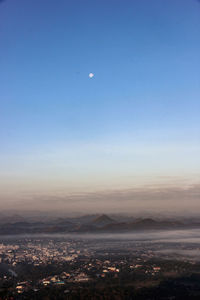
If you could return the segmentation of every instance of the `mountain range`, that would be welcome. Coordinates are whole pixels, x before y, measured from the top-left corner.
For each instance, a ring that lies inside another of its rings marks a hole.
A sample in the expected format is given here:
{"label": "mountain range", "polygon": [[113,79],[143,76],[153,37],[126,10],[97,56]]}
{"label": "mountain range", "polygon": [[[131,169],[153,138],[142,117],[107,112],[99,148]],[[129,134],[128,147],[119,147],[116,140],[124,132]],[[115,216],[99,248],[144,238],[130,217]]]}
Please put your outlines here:
{"label": "mountain range", "polygon": [[85,216],[76,218],[58,218],[54,220],[48,221],[39,221],[35,222],[31,221],[19,216],[14,216],[14,218],[9,217],[8,219],[0,220],[0,235],[30,234],[55,233],[111,233],[128,232],[142,230],[142,231],[153,230],[163,230],[191,228],[200,228],[200,222],[194,221],[189,223],[173,220],[156,220],[152,218],[142,218],[130,220],[129,218],[124,220],[111,218],[110,216],[104,214],[102,215]]}

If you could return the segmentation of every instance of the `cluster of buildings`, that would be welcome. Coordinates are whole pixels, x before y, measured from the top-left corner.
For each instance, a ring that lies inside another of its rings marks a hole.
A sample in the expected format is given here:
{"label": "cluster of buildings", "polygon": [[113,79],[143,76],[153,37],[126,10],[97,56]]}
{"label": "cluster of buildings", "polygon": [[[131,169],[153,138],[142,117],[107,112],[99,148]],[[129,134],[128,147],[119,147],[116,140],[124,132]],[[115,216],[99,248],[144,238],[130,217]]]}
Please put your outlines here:
{"label": "cluster of buildings", "polygon": [[[113,279],[123,277],[123,274],[129,274],[131,279],[140,274],[149,278],[151,277],[162,276],[166,269],[163,265],[156,264],[152,259],[157,254],[154,249],[152,244],[150,249],[144,245],[134,244],[134,250],[132,245],[127,243],[127,247],[123,247],[121,243],[117,244],[108,241],[106,247],[100,242],[92,240],[54,238],[48,238],[29,238],[21,240],[19,239],[12,241],[5,241],[0,244],[0,264],[8,266],[6,274],[0,276],[0,283],[7,281],[12,281],[15,292],[19,294],[32,290],[36,292],[45,287],[63,287],[67,291],[69,285],[77,285],[99,280]],[[25,279],[22,275],[28,268],[38,270],[37,276],[33,277],[31,273]],[[54,269],[48,267],[54,265]],[[176,272],[181,271],[177,269]]]}
{"label": "cluster of buildings", "polygon": [[73,247],[73,243],[66,242],[60,243],[56,243],[51,240],[47,243],[43,243],[42,240],[28,240],[24,242],[18,245],[6,244],[0,244],[0,263],[6,263],[15,266],[18,264],[23,263],[33,264],[35,266],[43,265],[47,264],[73,260],[80,254],[79,250],[75,251]]}

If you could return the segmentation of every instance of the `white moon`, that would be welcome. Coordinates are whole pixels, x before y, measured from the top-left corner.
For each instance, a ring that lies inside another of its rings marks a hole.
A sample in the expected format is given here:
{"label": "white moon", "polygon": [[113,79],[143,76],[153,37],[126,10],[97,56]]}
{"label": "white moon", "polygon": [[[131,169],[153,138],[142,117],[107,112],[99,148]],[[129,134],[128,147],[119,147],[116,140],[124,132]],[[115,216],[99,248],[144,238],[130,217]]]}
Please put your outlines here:
{"label": "white moon", "polygon": [[89,73],[89,78],[93,78],[94,76],[94,74],[93,73]]}

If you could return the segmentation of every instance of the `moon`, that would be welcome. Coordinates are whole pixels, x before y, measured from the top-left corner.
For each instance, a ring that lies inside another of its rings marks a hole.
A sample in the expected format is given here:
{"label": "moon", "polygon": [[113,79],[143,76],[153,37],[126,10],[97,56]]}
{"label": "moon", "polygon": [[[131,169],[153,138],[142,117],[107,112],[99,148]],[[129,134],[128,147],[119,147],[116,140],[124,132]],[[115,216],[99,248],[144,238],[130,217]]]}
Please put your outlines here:
{"label": "moon", "polygon": [[89,75],[89,78],[93,78],[94,77],[94,73],[89,73],[88,77]]}

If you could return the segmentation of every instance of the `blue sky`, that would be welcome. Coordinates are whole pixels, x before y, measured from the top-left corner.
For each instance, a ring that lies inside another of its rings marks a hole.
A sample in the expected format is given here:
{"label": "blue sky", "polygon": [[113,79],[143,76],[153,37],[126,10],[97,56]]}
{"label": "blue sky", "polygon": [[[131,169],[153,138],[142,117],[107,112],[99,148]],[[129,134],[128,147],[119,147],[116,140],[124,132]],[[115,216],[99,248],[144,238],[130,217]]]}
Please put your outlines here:
{"label": "blue sky", "polygon": [[[152,181],[159,182],[159,177],[171,176],[193,178],[199,174],[200,126],[200,2],[193,0],[147,0],[121,1],[103,0],[99,1],[63,0],[58,1],[46,0],[7,0],[0,3],[0,141],[0,177],[3,191],[2,200],[11,190],[20,197],[22,192],[44,192],[64,190],[92,190],[122,187],[133,187],[136,183],[145,184]],[[87,76],[91,71],[96,75],[91,79]]]}

